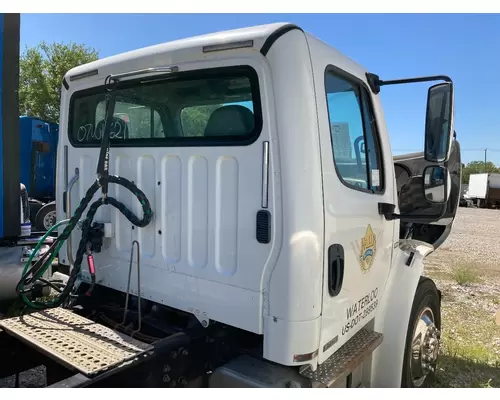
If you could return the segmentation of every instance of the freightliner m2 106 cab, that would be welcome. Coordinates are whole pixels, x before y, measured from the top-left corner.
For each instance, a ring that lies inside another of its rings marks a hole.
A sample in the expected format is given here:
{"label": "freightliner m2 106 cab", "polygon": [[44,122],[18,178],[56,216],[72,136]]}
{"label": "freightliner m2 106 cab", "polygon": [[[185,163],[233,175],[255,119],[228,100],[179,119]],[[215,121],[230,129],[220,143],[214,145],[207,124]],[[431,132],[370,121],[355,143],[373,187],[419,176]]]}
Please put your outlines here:
{"label": "freightliner m2 106 cab", "polygon": [[[349,387],[419,387],[428,385],[436,364],[440,340],[440,293],[431,279],[423,277],[423,260],[448,237],[454,220],[460,192],[460,148],[453,134],[453,83],[446,75],[386,81],[293,24],[271,24],[185,39],[109,57],[70,70],[63,79],[57,174],[58,237],[45,257],[27,266],[16,288],[27,307],[23,316],[0,320],[9,339],[23,338],[25,352],[50,354],[46,362],[53,370],[47,384],[57,386]],[[394,160],[379,93],[389,85],[434,82],[428,93],[423,153]],[[50,274],[49,263],[58,254],[58,271]],[[40,298],[49,286],[52,296]]]}

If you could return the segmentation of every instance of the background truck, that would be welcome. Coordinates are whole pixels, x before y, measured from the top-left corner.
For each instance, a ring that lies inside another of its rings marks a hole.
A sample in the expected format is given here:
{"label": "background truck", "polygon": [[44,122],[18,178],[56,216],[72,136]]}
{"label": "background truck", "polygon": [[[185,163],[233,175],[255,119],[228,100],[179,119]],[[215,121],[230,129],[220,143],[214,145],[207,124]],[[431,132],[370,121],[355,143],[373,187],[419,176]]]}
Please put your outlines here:
{"label": "background truck", "polygon": [[473,206],[473,204],[468,195],[468,184],[462,184],[460,200],[460,204],[459,202],[460,207],[466,207]]}
{"label": "background truck", "polygon": [[[460,146],[453,138],[453,83],[447,75],[385,81],[294,24],[270,24],[175,41],[103,59],[69,70],[62,82],[60,134],[58,145],[56,191],[58,221],[44,237],[57,229],[59,234],[39,261],[16,264],[12,248],[0,248],[11,257],[8,267],[22,272],[18,281],[0,279],[0,293],[10,293],[25,306],[21,315],[0,319],[0,358],[15,361],[0,364],[0,377],[13,375],[37,365],[46,366],[48,387],[108,387],[127,386],[184,387],[422,387],[430,384],[440,348],[440,293],[433,281],[422,276],[424,258],[444,241],[452,228],[460,192]],[[393,159],[379,94],[385,86],[439,81],[428,90],[423,154]],[[3,143],[3,151],[12,153],[17,143]],[[18,38],[15,30],[3,47]],[[10,195],[19,203],[18,187]]]}
{"label": "background truck", "polygon": [[477,207],[484,208],[495,208],[500,206],[500,173],[482,173],[480,174],[471,174],[469,178],[469,182],[467,194],[468,198],[476,203]]}
{"label": "background truck", "polygon": [[19,120],[20,146],[20,172],[21,182],[26,188],[29,195],[30,217],[33,229],[37,231],[47,231],[56,221],[55,185],[56,165],[56,160],[59,124],[44,121],[33,117],[22,116]]}

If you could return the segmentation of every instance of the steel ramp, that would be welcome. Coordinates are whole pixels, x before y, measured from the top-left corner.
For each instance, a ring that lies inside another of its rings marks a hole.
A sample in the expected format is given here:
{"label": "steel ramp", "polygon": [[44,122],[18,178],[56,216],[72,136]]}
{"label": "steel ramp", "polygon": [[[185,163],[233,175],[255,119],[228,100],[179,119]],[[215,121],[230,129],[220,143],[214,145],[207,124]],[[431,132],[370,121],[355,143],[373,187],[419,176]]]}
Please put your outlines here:
{"label": "steel ramp", "polygon": [[16,317],[0,320],[0,325],[7,333],[36,348],[52,358],[68,367],[73,368],[87,376],[101,372],[138,356],[153,348],[153,346],[144,343],[74,313],[69,310],[61,308],[54,308]]}
{"label": "steel ramp", "polygon": [[382,343],[383,337],[382,333],[374,332],[363,328],[358,332],[342,346],[329,358],[317,367],[316,371],[313,371],[309,365],[299,372],[303,376],[319,383],[327,387],[331,387],[337,384],[340,379],[344,379],[354,370]]}

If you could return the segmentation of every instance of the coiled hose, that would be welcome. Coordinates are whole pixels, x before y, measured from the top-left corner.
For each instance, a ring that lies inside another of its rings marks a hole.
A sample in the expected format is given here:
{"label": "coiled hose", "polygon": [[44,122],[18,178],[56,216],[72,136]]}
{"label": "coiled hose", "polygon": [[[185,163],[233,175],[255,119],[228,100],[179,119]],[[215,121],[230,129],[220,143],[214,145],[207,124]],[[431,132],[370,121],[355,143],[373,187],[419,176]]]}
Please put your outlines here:
{"label": "coiled hose", "polygon": [[[106,175],[97,179],[87,191],[72,217],[68,220],[61,221],[52,227],[42,238],[33,251],[24,268],[23,274],[16,288],[17,292],[28,307],[39,310],[57,307],[63,304],[71,294],[72,289],[81,269],[81,265],[86,249],[89,231],[95,214],[100,206],[107,204],[114,206],[134,225],[138,227],[145,227],[151,222],[153,214],[149,201],[144,193],[132,182],[125,178],[111,175]],[[75,259],[74,265],[67,283],[54,300],[45,302],[30,300],[26,295],[25,287],[31,285],[37,281],[45,281],[41,278],[47,270],[62,246],[77,225],[95,193],[103,186],[107,187],[109,183],[114,183],[122,186],[132,192],[142,206],[144,216],[140,219],[122,203],[113,197],[104,196],[93,202],[82,224],[82,233]],[[48,235],[55,229],[66,223],[65,229],[57,238],[46,253],[31,267],[32,260]]]}

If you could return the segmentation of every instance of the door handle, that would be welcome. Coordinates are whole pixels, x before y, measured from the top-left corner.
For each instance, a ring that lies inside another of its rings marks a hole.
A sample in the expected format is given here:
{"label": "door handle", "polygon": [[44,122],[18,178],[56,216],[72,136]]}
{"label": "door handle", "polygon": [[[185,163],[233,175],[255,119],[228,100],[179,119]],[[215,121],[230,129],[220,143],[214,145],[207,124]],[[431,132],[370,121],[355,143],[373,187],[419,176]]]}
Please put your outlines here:
{"label": "door handle", "polygon": [[329,247],[328,252],[328,287],[330,296],[333,297],[337,296],[340,292],[342,287],[344,275],[344,250],[341,244],[334,244]]}

